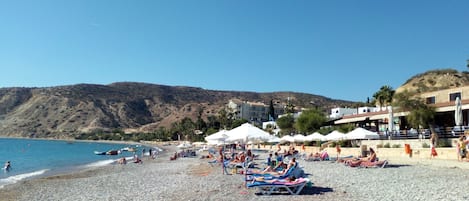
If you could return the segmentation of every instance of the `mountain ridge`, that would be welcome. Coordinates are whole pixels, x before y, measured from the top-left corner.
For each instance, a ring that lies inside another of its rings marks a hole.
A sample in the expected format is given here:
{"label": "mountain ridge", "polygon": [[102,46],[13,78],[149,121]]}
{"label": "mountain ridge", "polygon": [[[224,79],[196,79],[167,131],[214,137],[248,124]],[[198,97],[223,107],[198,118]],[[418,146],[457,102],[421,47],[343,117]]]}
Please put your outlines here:
{"label": "mountain ridge", "polygon": [[259,93],[255,92],[237,91],[208,90],[197,87],[183,86],[174,86],[135,82],[116,82],[107,85],[93,84],[80,84],[51,87],[18,87],[0,88],[0,136],[27,137],[34,133],[37,137],[52,138],[68,138],[74,134],[90,132],[97,130],[103,130],[122,129],[128,132],[151,132],[162,126],[167,128],[173,123],[187,117],[195,120],[201,111],[201,115],[205,120],[209,116],[215,115],[227,104],[230,99],[253,102],[261,102],[269,105],[270,99],[283,104],[289,99],[295,105],[299,107],[312,107],[311,102],[326,109],[338,106],[349,106],[355,102],[349,101],[337,100],[318,95],[296,92],[267,92]]}

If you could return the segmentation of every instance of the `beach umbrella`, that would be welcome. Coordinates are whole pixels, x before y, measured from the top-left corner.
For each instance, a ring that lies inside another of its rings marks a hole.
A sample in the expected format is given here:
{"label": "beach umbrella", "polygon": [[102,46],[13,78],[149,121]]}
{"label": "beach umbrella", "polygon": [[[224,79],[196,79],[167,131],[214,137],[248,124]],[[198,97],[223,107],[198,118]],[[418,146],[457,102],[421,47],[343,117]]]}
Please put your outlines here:
{"label": "beach umbrella", "polygon": [[206,137],[205,138],[208,144],[215,145],[220,144],[224,144],[226,139],[228,138],[228,134],[227,136],[228,131],[223,129],[217,132]]}
{"label": "beach umbrella", "polygon": [[292,136],[286,135],[281,138],[280,139],[280,143],[289,142],[294,142],[294,138]]}
{"label": "beach umbrella", "polygon": [[305,136],[301,134],[296,134],[298,135],[294,135],[293,138],[294,142],[304,142],[305,140]]}
{"label": "beach umbrella", "polygon": [[281,139],[279,137],[275,136],[273,136],[272,134],[271,139],[270,138],[267,142],[273,143],[277,143],[280,142]]}
{"label": "beach umbrella", "polygon": [[181,149],[191,148],[193,146],[189,143],[182,143],[177,146],[177,147]]}
{"label": "beach umbrella", "polygon": [[318,141],[316,140],[322,141],[326,141],[325,136],[317,132],[314,133],[305,137],[305,141]]}
{"label": "beach umbrella", "polygon": [[458,97],[456,97],[455,104],[455,125],[459,127],[463,124],[462,110],[461,99]]}
{"label": "beach umbrella", "polygon": [[324,137],[328,141],[336,141],[345,139],[345,134],[342,133],[336,130],[333,131]]}
{"label": "beach umbrella", "polygon": [[359,127],[355,129],[346,134],[345,135],[345,139],[349,140],[366,139],[379,139],[379,135],[377,133],[364,129],[360,127]]}
{"label": "beach umbrella", "polygon": [[223,129],[224,130],[221,130],[217,132],[206,137],[205,138],[206,141],[222,141],[228,137],[227,134],[228,131]]}
{"label": "beach umbrella", "polygon": [[271,139],[271,135],[267,132],[248,123],[245,123],[233,129],[228,131],[227,133],[228,137],[225,141],[231,142],[240,141],[238,142],[246,143],[249,141],[255,141],[259,142],[263,141],[267,141]]}

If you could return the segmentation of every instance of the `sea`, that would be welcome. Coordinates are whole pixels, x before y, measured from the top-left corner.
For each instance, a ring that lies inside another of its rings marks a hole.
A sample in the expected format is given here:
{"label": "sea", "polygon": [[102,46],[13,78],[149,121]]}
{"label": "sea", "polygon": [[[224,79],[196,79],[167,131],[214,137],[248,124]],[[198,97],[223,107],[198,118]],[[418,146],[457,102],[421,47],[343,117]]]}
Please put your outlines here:
{"label": "sea", "polygon": [[[146,147],[138,144],[123,144],[81,141],[42,140],[36,139],[22,139],[0,138],[0,163],[1,167],[0,176],[0,189],[6,185],[15,183],[27,179],[76,171],[82,169],[109,165],[115,163],[117,159],[124,157],[131,160],[135,152],[141,156],[143,149],[149,150],[150,147]],[[95,151],[103,152],[111,150],[120,150],[133,147],[137,152],[122,151],[117,155],[95,155]],[[11,169],[7,171],[3,168],[6,161],[11,162]]]}

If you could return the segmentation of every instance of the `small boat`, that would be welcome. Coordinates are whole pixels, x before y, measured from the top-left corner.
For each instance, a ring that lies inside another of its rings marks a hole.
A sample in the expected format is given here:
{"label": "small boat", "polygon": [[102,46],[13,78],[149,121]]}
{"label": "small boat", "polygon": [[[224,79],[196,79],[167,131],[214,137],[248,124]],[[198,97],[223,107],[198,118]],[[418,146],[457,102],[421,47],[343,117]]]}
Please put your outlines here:
{"label": "small boat", "polygon": [[118,155],[119,151],[117,150],[110,150],[105,153],[108,155]]}
{"label": "small boat", "polygon": [[121,149],[121,151],[125,151],[134,152],[136,151],[135,148],[129,147],[125,147]]}
{"label": "small boat", "polygon": [[94,154],[99,155],[106,155],[106,152],[94,151]]}

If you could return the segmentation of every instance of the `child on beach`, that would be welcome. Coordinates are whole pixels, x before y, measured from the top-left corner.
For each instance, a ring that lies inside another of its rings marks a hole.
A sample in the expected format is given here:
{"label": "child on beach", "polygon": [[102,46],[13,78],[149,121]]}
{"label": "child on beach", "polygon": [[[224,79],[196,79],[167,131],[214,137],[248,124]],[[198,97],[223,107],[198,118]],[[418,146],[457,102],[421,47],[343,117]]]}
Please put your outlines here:
{"label": "child on beach", "polygon": [[465,157],[466,159],[466,136],[461,136],[458,141],[459,153],[461,160],[462,161],[463,161]]}
{"label": "child on beach", "polygon": [[269,156],[266,160],[266,165],[268,166],[272,166],[272,153],[269,153]]}

